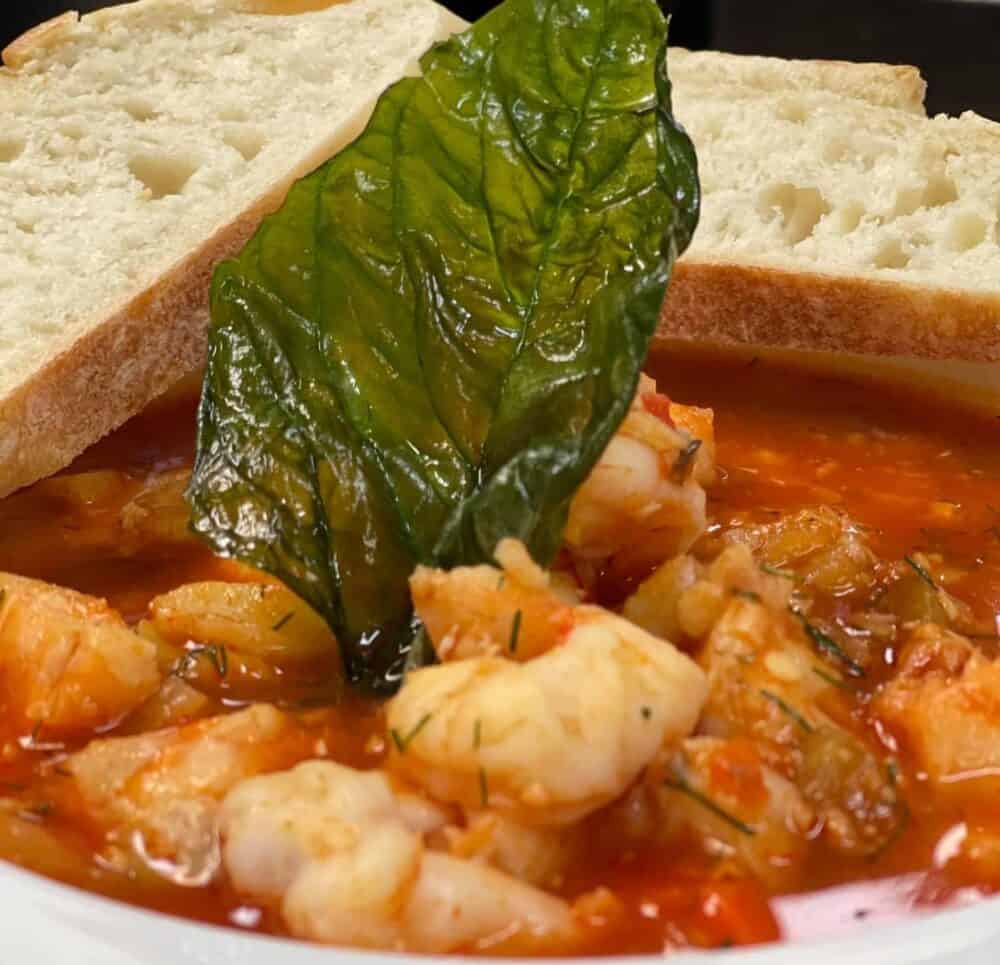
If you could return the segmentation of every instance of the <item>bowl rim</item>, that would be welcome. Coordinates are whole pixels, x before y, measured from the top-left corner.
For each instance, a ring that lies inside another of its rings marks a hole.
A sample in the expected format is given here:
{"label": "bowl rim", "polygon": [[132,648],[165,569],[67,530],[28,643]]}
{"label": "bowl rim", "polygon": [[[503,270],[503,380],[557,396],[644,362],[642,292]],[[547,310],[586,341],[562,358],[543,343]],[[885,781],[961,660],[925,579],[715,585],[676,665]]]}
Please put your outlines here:
{"label": "bowl rim", "polygon": [[[454,965],[458,955],[419,955],[406,952],[323,946],[285,937],[249,932],[138,906],[67,884],[0,860],[0,902],[9,907],[8,898],[31,905],[43,920],[60,921],[88,940],[104,943],[94,948],[124,950],[118,936],[167,932],[176,939],[169,961],[182,965],[218,960],[220,950],[228,960],[253,965],[276,962],[275,952],[286,965],[373,965],[377,962]],[[604,957],[603,961],[631,963],[670,961],[674,965],[831,965],[851,960],[852,965],[901,965],[918,962],[994,962],[995,941],[1000,935],[1000,897],[985,896],[970,903],[867,926],[844,936],[830,936],[735,949],[681,952],[669,955],[631,954]],[[33,930],[26,946],[36,952],[65,952],[64,940],[55,935],[48,937]],[[569,956],[545,959],[555,965],[582,965],[595,959]],[[211,952],[212,959],[193,952],[191,958],[180,957],[186,947]],[[521,957],[504,960],[526,965],[539,960]],[[5,915],[5,931],[17,917],[10,909]],[[158,965],[161,959],[153,952],[148,962]],[[0,936],[0,949],[9,943]],[[977,949],[986,954],[973,959]],[[67,918],[65,911],[72,912],[74,921]],[[66,960],[46,957],[43,961]]]}

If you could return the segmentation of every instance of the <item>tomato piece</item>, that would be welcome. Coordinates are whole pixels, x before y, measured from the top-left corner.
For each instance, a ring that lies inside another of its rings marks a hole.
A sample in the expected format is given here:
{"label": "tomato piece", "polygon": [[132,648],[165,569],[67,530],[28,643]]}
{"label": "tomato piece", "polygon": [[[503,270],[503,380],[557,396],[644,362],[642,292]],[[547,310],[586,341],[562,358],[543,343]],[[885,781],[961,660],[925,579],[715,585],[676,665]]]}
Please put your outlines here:
{"label": "tomato piece", "polygon": [[651,392],[642,394],[641,401],[646,411],[655,416],[672,428],[676,426],[671,416],[670,409],[671,403],[669,398],[665,395]]}
{"label": "tomato piece", "polygon": [[719,936],[718,944],[750,945],[779,940],[780,928],[771,908],[767,894],[762,885],[751,879],[729,879],[707,883],[701,890],[700,912],[706,922]]}

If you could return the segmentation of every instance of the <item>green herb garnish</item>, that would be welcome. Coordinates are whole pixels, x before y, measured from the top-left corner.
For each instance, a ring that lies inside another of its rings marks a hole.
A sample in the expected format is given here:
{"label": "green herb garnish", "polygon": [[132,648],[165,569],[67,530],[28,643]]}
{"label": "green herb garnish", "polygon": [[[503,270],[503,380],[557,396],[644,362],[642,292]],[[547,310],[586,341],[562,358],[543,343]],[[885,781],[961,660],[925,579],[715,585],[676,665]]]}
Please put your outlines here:
{"label": "green herb garnish", "polygon": [[522,618],[522,612],[520,609],[515,612],[512,622],[508,646],[508,650],[512,654],[516,653],[518,644]]}
{"label": "green herb garnish", "polygon": [[795,581],[797,578],[795,574],[778,568],[766,563],[760,563],[760,569],[767,574],[785,579]]}
{"label": "green herb garnish", "polygon": [[432,713],[426,713],[420,719],[406,735],[402,735],[394,728],[390,729],[390,734],[399,752],[405,754],[409,745],[415,738],[429,721],[432,717]]}
{"label": "green herb garnish", "polygon": [[937,585],[933,578],[926,568],[919,564],[913,557],[906,555],[902,559],[914,570],[921,580],[934,590],[938,589]]}
{"label": "green herb garnish", "polygon": [[279,631],[291,621],[295,614],[295,611],[289,611],[273,624],[271,628],[275,632]]}
{"label": "green herb garnish", "polygon": [[489,792],[487,776],[484,768],[480,767],[478,774],[480,801],[482,807],[487,807],[489,803]]}
{"label": "green herb garnish", "polygon": [[224,645],[208,645],[194,647],[184,653],[171,672],[175,676],[186,680],[197,665],[198,660],[202,657],[207,658],[215,670],[217,675],[220,679],[226,677],[228,673],[228,654]]}
{"label": "green herb garnish", "polygon": [[793,606],[788,608],[800,622],[807,635],[818,649],[839,661],[844,667],[847,674],[852,677],[859,678],[865,676],[864,668],[846,653],[840,645],[827,633],[810,622],[802,611]]}
{"label": "green herb garnish", "polygon": [[383,93],[362,136],[291,189],[281,210],[266,219],[240,255],[218,267],[213,281],[207,367],[199,417],[197,457],[188,494],[194,531],[216,551],[275,574],[325,616],[333,628],[352,679],[383,690],[398,686],[415,633],[407,581],[416,563],[449,566],[490,561],[501,537],[520,537],[538,563],[547,566],[559,548],[570,502],[629,409],[675,258],[686,248],[698,219],[699,190],[693,146],[672,116],[666,65],[666,23],[654,0],[507,0],[464,33],[434,47],[421,60],[421,76],[405,78]]}
{"label": "green herb garnish", "polygon": [[29,805],[17,811],[18,817],[32,823],[40,823],[47,819],[54,811],[54,805],[52,802],[44,801]]}
{"label": "green herb garnish", "polygon": [[815,730],[814,726],[797,710],[789,704],[781,697],[771,691],[761,688],[760,693],[765,699],[773,703],[784,713],[806,732],[810,733]]}
{"label": "green herb garnish", "polygon": [[698,439],[692,439],[679,454],[671,469],[671,477],[675,482],[682,483],[686,480],[693,463],[702,444],[702,440]]}
{"label": "green herb garnish", "polygon": [[756,833],[755,829],[728,812],[710,798],[690,785],[684,778],[669,778],[664,781],[665,786],[674,791],[685,794],[738,831],[749,836],[754,836]]}
{"label": "green herb garnish", "polygon": [[894,759],[889,759],[886,764],[887,778],[891,787],[895,790],[897,786],[899,773],[898,764]]}
{"label": "green herb garnish", "polygon": [[753,591],[742,589],[736,589],[731,592],[733,596],[757,603],[761,603],[761,596],[757,593]]}
{"label": "green herb garnish", "polygon": [[812,671],[815,675],[829,684],[840,689],[851,691],[852,688],[843,680],[829,673],[822,668],[813,666]]}

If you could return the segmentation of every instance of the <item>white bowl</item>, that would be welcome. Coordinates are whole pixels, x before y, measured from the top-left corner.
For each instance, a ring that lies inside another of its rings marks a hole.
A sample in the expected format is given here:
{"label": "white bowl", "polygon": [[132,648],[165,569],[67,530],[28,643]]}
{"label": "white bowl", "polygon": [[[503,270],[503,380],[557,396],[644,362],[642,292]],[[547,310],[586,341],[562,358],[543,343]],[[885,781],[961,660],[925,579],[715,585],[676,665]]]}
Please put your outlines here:
{"label": "white bowl", "polygon": [[[455,958],[433,958],[320,947],[190,922],[139,909],[62,885],[0,862],[0,964],[5,965],[205,965],[395,965],[408,961],[416,965],[454,965]],[[671,965],[995,965],[1000,959],[1000,899],[990,899],[963,907],[885,924],[866,923],[847,938],[818,941],[804,941],[722,952],[676,954],[667,959]],[[628,962],[663,960],[658,957],[628,958]],[[564,960],[594,963],[593,959]]]}

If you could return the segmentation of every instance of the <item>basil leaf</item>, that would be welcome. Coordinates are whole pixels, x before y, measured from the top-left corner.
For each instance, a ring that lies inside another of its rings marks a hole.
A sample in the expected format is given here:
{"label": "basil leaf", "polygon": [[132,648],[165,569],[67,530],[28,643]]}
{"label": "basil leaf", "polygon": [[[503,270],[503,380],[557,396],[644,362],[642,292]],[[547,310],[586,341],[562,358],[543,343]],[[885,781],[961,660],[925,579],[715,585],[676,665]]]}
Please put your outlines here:
{"label": "basil leaf", "polygon": [[467,31],[425,54],[421,77],[404,79],[383,94],[362,137],[293,188],[280,211],[266,219],[238,258],[220,265],[213,282],[208,364],[199,418],[198,454],[189,492],[195,530],[221,554],[235,556],[280,577],[328,618],[338,635],[351,678],[387,688],[397,682],[414,634],[407,579],[416,562],[445,565],[489,559],[499,538],[517,535],[544,564],[558,549],[570,501],[628,410],[674,259],[685,248],[697,222],[698,186],[693,147],[671,116],[663,18],[652,0],[508,0]]}

